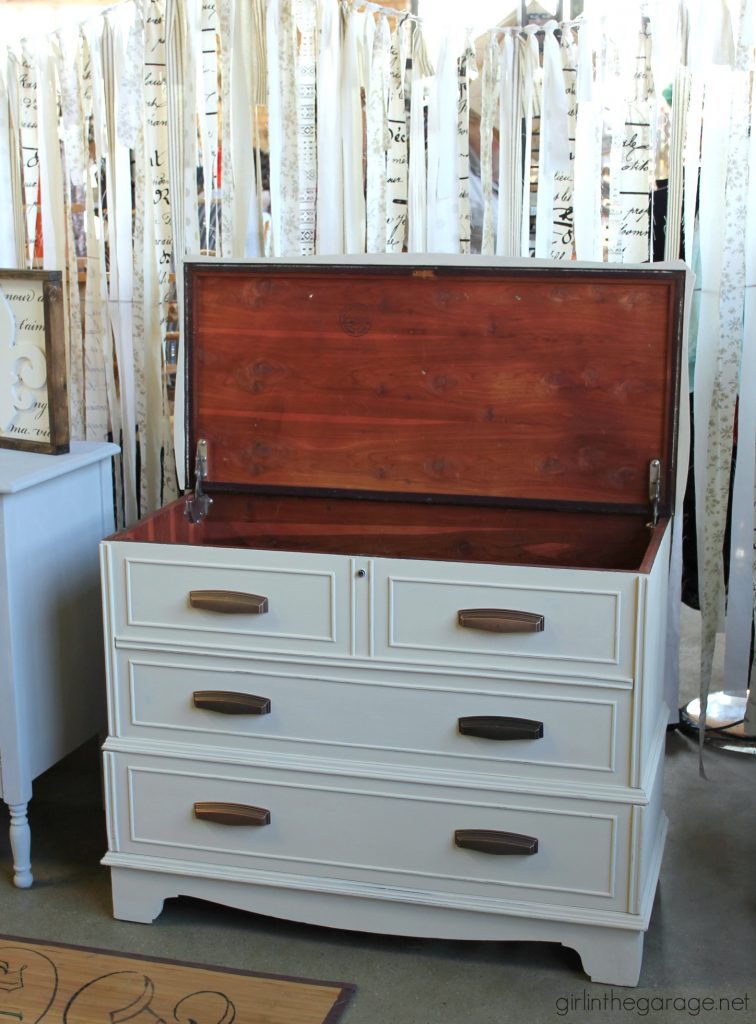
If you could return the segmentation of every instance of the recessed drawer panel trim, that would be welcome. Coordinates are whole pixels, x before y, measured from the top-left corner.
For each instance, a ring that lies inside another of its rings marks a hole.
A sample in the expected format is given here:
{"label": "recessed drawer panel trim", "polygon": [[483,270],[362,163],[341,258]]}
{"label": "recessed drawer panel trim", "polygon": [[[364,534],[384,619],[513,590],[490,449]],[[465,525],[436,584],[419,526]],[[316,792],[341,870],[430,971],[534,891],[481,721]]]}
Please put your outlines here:
{"label": "recessed drawer panel trim", "polygon": [[[568,674],[626,678],[632,676],[633,637],[632,602],[624,602],[622,591],[585,587],[542,586],[389,574],[385,577],[387,618],[385,649],[377,642],[376,656],[447,663],[497,663],[505,668],[515,664]],[[475,604],[488,609],[505,608],[542,615],[546,623],[543,630],[528,632],[498,632],[465,628],[458,622],[459,610]]]}
{"label": "recessed drawer panel trim", "polygon": [[[335,571],[282,566],[249,565],[207,561],[175,561],[126,556],[123,560],[124,597],[122,617],[116,609],[115,633],[117,637],[131,634],[167,640],[171,634],[185,642],[266,650],[320,650],[335,654],[348,654],[350,649],[349,625],[350,611],[346,595],[347,573],[338,576]],[[191,605],[190,594],[199,591],[230,591],[267,595],[270,605],[265,614],[226,614]],[[341,600],[336,600],[340,586],[345,590]]]}
{"label": "recessed drawer panel trim", "polygon": [[[533,902],[550,902],[556,897],[588,905],[615,904],[623,899],[617,885],[619,817],[603,804],[577,811],[503,793],[498,799],[458,798],[439,788],[436,796],[419,795],[410,787],[361,784],[345,775],[331,786],[313,785],[304,773],[249,770],[242,777],[218,769],[212,774],[175,767],[125,765],[128,830],[120,851],[139,853],[151,847],[175,858],[237,866],[254,862],[263,867],[286,864],[288,870],[304,870],[311,875],[371,878],[373,874],[411,881],[411,886],[453,892],[462,887],[471,894],[510,895]],[[455,834],[459,829],[499,829],[538,837],[537,857],[493,857],[455,846]],[[262,805],[270,810],[271,824],[261,829],[233,829],[194,820],[194,802],[214,800]]]}
{"label": "recessed drawer panel trim", "polygon": [[[210,658],[156,654],[149,656],[119,652],[119,663],[127,679],[118,716],[119,735],[181,742],[192,736],[196,742],[253,752],[263,751],[370,761],[380,753],[384,763],[403,763],[491,773],[515,772],[586,781],[592,775],[607,783],[627,760],[630,720],[627,695],[597,696],[588,690],[580,694],[538,694],[535,687],[511,686],[504,692],[489,688],[481,680],[459,679],[459,688],[436,686],[434,677],[400,674],[371,681],[348,672],[333,677],[311,671],[219,666]],[[544,737],[503,742],[462,734],[458,720],[471,715],[504,715],[536,718],[543,723]],[[265,695],[271,702],[269,714],[223,716],[194,707],[193,694],[199,688]]]}

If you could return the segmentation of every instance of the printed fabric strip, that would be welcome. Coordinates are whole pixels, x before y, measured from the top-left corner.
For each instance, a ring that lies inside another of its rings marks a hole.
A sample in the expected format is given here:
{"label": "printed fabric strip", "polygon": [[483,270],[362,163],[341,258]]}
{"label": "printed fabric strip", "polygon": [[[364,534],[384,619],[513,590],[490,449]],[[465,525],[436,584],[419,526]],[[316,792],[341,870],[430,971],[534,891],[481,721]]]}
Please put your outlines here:
{"label": "printed fabric strip", "polygon": [[404,250],[407,231],[408,195],[408,129],[406,121],[401,39],[404,29],[404,21],[390,35],[387,111],[388,150],[386,161],[386,230],[385,251],[390,252],[400,252]]}
{"label": "printed fabric strip", "polygon": [[421,25],[413,25],[412,45],[412,63],[410,83],[410,128],[409,151],[408,218],[408,251],[412,253],[422,253],[426,251],[427,239],[427,166],[425,132],[425,89],[424,78],[420,65],[420,53],[423,48]]}
{"label": "printed fabric strip", "polygon": [[720,307],[726,227],[726,221],[722,214],[721,198],[726,188],[730,119],[722,113],[731,109],[732,91],[732,70],[728,67],[711,65],[705,73],[705,92],[701,157],[700,209],[701,291],[694,388],[695,438],[694,461],[696,491],[699,595],[702,620],[700,694],[702,716],[705,720],[716,637],[724,625],[724,580],[722,550],[723,526],[728,491],[733,422],[731,413],[727,424],[729,396],[725,381],[720,376]]}
{"label": "printed fabric strip", "polygon": [[315,39],[317,20],[316,0],[297,0],[296,13],[296,24],[300,39],[296,71],[298,161],[299,184],[298,191],[299,254],[303,256],[311,255],[315,252],[317,169],[316,88],[316,44]]}
{"label": "printed fabric strip", "polygon": [[497,255],[513,257],[520,255],[521,222],[523,189],[522,178],[522,135],[521,128],[522,84],[520,68],[520,45],[511,32],[506,32],[500,51],[499,96],[499,130],[500,134],[498,188]]}
{"label": "printed fabric strip", "polygon": [[372,36],[372,44],[366,101],[366,244],[368,253],[383,253],[386,247],[387,199],[386,162],[388,143],[387,98],[389,51],[390,43],[388,21],[384,15],[380,15]]}
{"label": "printed fabric strip", "polygon": [[555,175],[558,170],[568,170],[570,160],[570,151],[568,135],[568,107],[565,93],[564,78],[560,48],[554,34],[557,24],[551,19],[544,27],[542,93],[539,126],[539,141],[535,253],[537,258],[545,258],[551,255],[554,226],[554,207]]}
{"label": "printed fabric strip", "polygon": [[459,253],[470,254],[472,232],[470,190],[470,156],[469,89],[470,67],[475,63],[475,53],[468,38],[466,49],[457,61],[458,91],[458,112],[457,135],[458,139],[459,197],[458,215],[459,219]]}
{"label": "printed fabric strip", "polygon": [[363,118],[360,85],[359,49],[367,16],[351,8],[345,16],[346,22],[341,87],[342,135],[342,157],[344,205],[343,209],[345,244],[345,253],[350,254],[360,254],[365,252],[366,238],[366,211],[363,178],[362,140],[363,136]]}
{"label": "printed fabric strip", "polygon": [[480,251],[485,255],[493,255],[495,248],[495,221],[493,197],[493,139],[499,88],[500,57],[496,34],[491,32],[486,40],[482,76],[481,100],[480,153],[480,172],[483,206],[483,221]]}
{"label": "printed fabric strip", "polygon": [[316,250],[318,254],[341,254],[344,250],[344,223],[342,157],[341,150],[342,128],[342,108],[340,82],[342,70],[341,35],[341,10],[337,0],[326,0],[320,4],[320,45],[317,63],[317,109],[319,113],[317,131],[317,169]]}

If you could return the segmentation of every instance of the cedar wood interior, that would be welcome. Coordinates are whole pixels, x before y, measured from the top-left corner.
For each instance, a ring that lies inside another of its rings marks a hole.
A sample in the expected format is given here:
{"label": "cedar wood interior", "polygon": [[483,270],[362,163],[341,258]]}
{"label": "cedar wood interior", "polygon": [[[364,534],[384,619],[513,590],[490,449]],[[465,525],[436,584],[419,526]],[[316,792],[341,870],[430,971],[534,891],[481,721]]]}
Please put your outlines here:
{"label": "cedar wood interior", "polygon": [[[187,348],[186,409],[188,481],[193,487],[196,439],[207,440],[209,473],[206,489],[215,499],[208,519],[194,526],[185,519],[183,498],[119,535],[120,539],[196,545],[250,547],[377,556],[644,571],[650,570],[673,500],[684,277],[678,270],[419,266],[395,264],[342,266],[198,263],[186,265]],[[648,466],[654,457],[662,460],[660,523],[649,530]]]}

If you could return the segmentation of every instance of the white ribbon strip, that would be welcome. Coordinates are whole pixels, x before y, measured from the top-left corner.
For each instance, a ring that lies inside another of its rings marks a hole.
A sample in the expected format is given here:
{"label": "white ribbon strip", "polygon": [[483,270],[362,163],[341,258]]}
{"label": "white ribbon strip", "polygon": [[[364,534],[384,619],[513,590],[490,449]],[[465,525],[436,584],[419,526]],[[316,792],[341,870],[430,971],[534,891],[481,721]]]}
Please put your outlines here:
{"label": "white ribbon strip", "polygon": [[[271,253],[275,256],[281,256],[282,225],[283,220],[281,203],[278,198],[281,194],[282,178],[283,132],[282,118],[281,69],[279,61],[271,60],[268,64],[267,84],[268,88],[268,118],[270,209],[270,236],[269,245]],[[266,45],[268,53],[280,53],[280,4],[275,0],[271,0],[267,8],[266,27]]]}
{"label": "white ribbon strip", "polygon": [[472,230],[470,193],[469,92],[470,65],[475,63],[475,53],[468,38],[466,50],[457,61],[458,91],[458,115],[457,126],[459,182],[459,206],[458,210],[459,226],[459,253],[470,254]]}
{"label": "white ribbon strip", "polygon": [[[722,298],[726,307],[722,322],[724,333],[730,333],[732,348],[737,347],[738,335],[742,330],[741,369],[738,409],[738,455],[732,488],[727,614],[725,625],[724,688],[729,695],[744,696],[749,684],[752,632],[756,607],[756,542],[754,531],[756,428],[756,246],[756,136],[751,125],[750,140],[747,127],[749,114],[753,112],[754,8],[749,0],[741,2],[740,37],[737,53],[732,111],[733,153],[727,167],[727,219],[732,231],[737,230],[727,255],[737,273],[725,286]],[[754,699],[747,711],[746,735],[754,733],[756,704]],[[739,232],[743,226],[742,205],[746,210],[745,235]],[[743,310],[743,323],[738,315],[740,306]]]}
{"label": "white ribbon strip", "polygon": [[[198,109],[204,106],[204,96],[197,90],[202,63],[201,46],[203,38],[200,0],[170,0],[166,6],[166,94],[168,130],[169,181],[171,185],[171,229],[178,335],[173,417],[173,431],[171,435],[167,389],[168,334],[164,361],[158,357],[163,354],[145,351],[145,380],[148,406],[157,409],[159,402],[165,410],[159,433],[153,428],[149,441],[150,462],[164,449],[165,453],[167,484],[171,490],[176,482],[179,492],[185,488],[186,452],[184,390],[183,283],[184,256],[188,253],[199,254],[200,242],[198,211],[197,177],[200,160],[197,138]],[[146,276],[144,298],[145,320],[153,337],[159,330],[158,311],[159,285],[156,275]],[[153,220],[146,209],[143,244],[147,252],[154,251]],[[172,323],[174,335],[177,324]]]}
{"label": "white ribbon strip", "polygon": [[687,483],[690,446],[690,407],[687,398],[689,391],[688,366],[688,341],[693,289],[693,273],[687,269],[683,321],[683,350],[681,356],[681,371],[680,392],[684,399],[680,403],[678,427],[674,517],[672,531],[667,598],[667,621],[663,691],[664,701],[669,711],[668,724],[675,724],[679,719],[679,673],[683,522],[683,504]]}
{"label": "white ribbon strip", "polygon": [[317,151],[317,221],[316,250],[318,254],[341,254],[344,250],[344,231],[343,184],[341,147],[342,131],[341,96],[340,85],[342,70],[340,6],[335,1],[320,3],[320,43],[317,64],[317,102],[318,116]]}
{"label": "white ribbon strip", "polygon": [[20,138],[27,246],[26,253],[26,260],[29,267],[33,265],[36,247],[39,206],[39,186],[38,119],[37,72],[35,65],[28,51],[24,45],[19,66],[18,85]]}
{"label": "white ribbon strip", "polygon": [[257,115],[258,66],[266,64],[264,53],[264,13],[259,0],[249,3],[237,1],[233,34],[232,71],[231,137],[237,211],[233,227],[233,250],[241,256],[258,257],[263,253],[262,195],[259,129]]}
{"label": "white ribbon strip", "polygon": [[525,38],[521,42],[522,49],[520,65],[522,80],[522,92],[525,122],[523,163],[521,231],[520,242],[520,255],[527,258],[530,254],[531,179],[533,170],[533,118],[535,110],[540,108],[540,83],[539,56],[535,25],[529,25],[525,30]]}
{"label": "white ribbon strip", "polygon": [[403,66],[401,62],[403,23],[391,33],[390,44],[387,108],[388,149],[386,163],[387,190],[386,195],[386,235],[385,248],[387,252],[403,252],[407,230],[408,194],[408,131],[405,109]]}
{"label": "white ribbon strip", "polygon": [[366,236],[366,215],[363,179],[363,117],[360,90],[360,41],[363,36],[366,16],[350,8],[347,14],[341,84],[340,88],[342,119],[342,154],[345,251],[349,254],[360,254],[365,252]]}
{"label": "white ribbon strip", "polygon": [[554,213],[555,173],[569,167],[568,112],[559,44],[553,34],[558,24],[551,19],[544,27],[543,56],[543,81],[540,119],[535,254],[537,258],[546,258],[551,255]]}
{"label": "white ribbon strip", "polygon": [[[89,294],[89,276],[91,271],[94,287],[84,315],[88,330],[91,323],[97,333],[92,342],[99,345],[107,399],[107,409],[112,437],[120,445],[122,428],[114,368],[113,338],[108,309],[108,287],[106,269],[106,243],[109,239],[109,220],[102,215],[109,206],[107,187],[110,177],[107,170],[109,158],[105,89],[108,68],[103,57],[105,26],[103,18],[87,23],[84,29],[89,47],[90,61],[88,84],[91,88],[92,132],[95,144],[95,178],[97,194],[87,206],[92,218],[87,231],[87,290]],[[122,458],[116,459],[115,484],[116,526],[121,527],[124,522],[124,503],[122,485]],[[98,408],[91,408],[87,401],[87,433],[90,428],[90,410],[96,423]],[[97,227],[94,218],[95,208],[99,213]],[[89,361],[87,367],[87,387],[89,391]],[[96,265],[90,266],[90,252]],[[88,341],[85,337],[85,356]],[[105,177],[101,174],[105,165]]]}
{"label": "white ribbon strip", "polygon": [[577,106],[574,177],[575,184],[574,195],[575,250],[577,259],[601,261],[603,257],[603,241],[601,221],[602,154],[603,104],[595,94],[593,75],[594,54],[599,43],[593,22],[589,20],[581,25],[578,34],[578,51]]}
{"label": "white ribbon strip", "polygon": [[413,27],[413,38],[410,104],[409,186],[408,205],[409,218],[408,231],[408,251],[412,253],[422,253],[426,251],[427,239],[427,173],[424,106],[425,102],[425,87],[421,66],[421,47],[424,51],[420,25],[416,23]]}
{"label": "white ribbon strip", "polygon": [[22,161],[20,144],[19,64],[14,52],[7,50],[6,89],[8,97],[9,136],[8,142],[10,165],[10,184],[13,218],[8,224],[13,230],[4,233],[6,238],[13,241],[13,250],[15,254],[8,266],[22,268],[26,266],[26,234]]}
{"label": "white ribbon strip", "polygon": [[696,70],[702,70],[711,65],[733,66],[735,58],[735,50],[731,15],[727,0],[708,0],[697,6],[696,16],[691,23],[691,31],[690,50],[694,60]]}
{"label": "white ribbon strip", "polygon": [[433,253],[457,253],[459,249],[459,155],[457,118],[449,115],[451,110],[458,112],[458,91],[457,64],[448,39],[443,39],[435,77],[432,82],[429,94],[428,117],[427,251]]}
{"label": "white ribbon strip", "polygon": [[497,237],[496,253],[500,256],[517,257],[520,253],[521,224],[523,191],[522,180],[522,133],[521,129],[522,79],[520,68],[520,46],[511,32],[506,32],[501,50],[499,81],[499,123],[500,139],[499,152]]}
{"label": "white ribbon strip", "polygon": [[[146,18],[144,91],[147,113],[145,133],[146,150],[149,155],[148,187],[152,202],[152,255],[145,270],[145,342],[147,350],[148,401],[155,425],[160,424],[163,468],[161,504],[177,496],[176,463],[166,390],[165,358],[170,307],[176,296],[175,282],[172,273],[174,258],[172,222],[172,198],[180,217],[181,201],[170,184],[175,179],[176,167],[171,155],[175,152],[175,134],[169,142],[169,129],[180,130],[180,121],[169,113],[167,54],[167,29],[174,19],[173,0],[168,9],[162,0],[150,0],[145,9]],[[160,411],[157,406],[158,398],[155,374],[159,360],[160,366]],[[177,253],[177,265],[181,265],[182,252]],[[150,234],[145,224],[145,237]],[[209,34],[203,30],[203,40]]]}
{"label": "white ribbon strip", "polygon": [[85,125],[82,108],[77,63],[77,35],[59,32],[57,37],[58,47],[57,67],[60,84],[61,117],[68,173],[71,181],[76,187],[84,185],[88,159],[84,129]]}
{"label": "white ribbon strip", "polygon": [[[732,491],[730,554],[727,604],[724,691],[731,696],[745,697],[749,683],[751,628],[753,623],[756,549],[754,545],[754,456],[756,450],[756,404],[754,338],[748,335],[754,324],[743,322],[751,310],[746,303],[746,285],[754,278],[753,236],[747,234],[747,226],[753,227],[756,190],[753,180],[756,169],[753,131],[749,132],[749,115],[752,110],[752,50],[740,42],[737,53],[737,69],[733,73],[733,91],[725,214],[726,225],[724,264],[720,317],[725,363],[730,369],[725,385],[730,391],[730,401],[735,390],[739,389],[737,448],[738,454]],[[741,39],[749,32],[746,5],[741,3]],[[741,360],[739,387],[737,373],[739,356]]]}
{"label": "white ribbon strip", "polygon": [[[15,218],[11,177],[10,122],[10,114],[8,94],[5,85],[4,76],[0,68],[0,223],[7,226],[12,225]],[[16,257],[15,250],[14,231],[5,229],[0,234],[0,266],[8,268],[14,267]]]}
{"label": "white ribbon strip", "polygon": [[271,210],[273,218],[273,251],[276,256],[299,255],[300,249],[299,189],[296,74],[297,42],[291,0],[272,0],[269,10],[268,31],[269,52],[279,53],[279,62],[269,61],[269,86],[270,90],[269,129],[271,180]]}
{"label": "white ribbon strip", "polygon": [[131,5],[124,5],[123,16],[129,20],[128,37],[126,45],[126,58],[118,88],[117,110],[115,115],[118,137],[121,144],[128,149],[134,149],[142,125],[143,109],[139,101],[143,94],[144,25],[136,3],[130,11]]}
{"label": "white ribbon strip", "polygon": [[683,212],[685,260],[689,266],[694,266],[694,242],[699,190],[699,179],[704,88],[704,74],[699,72],[692,72],[690,76],[690,91],[686,119],[684,157],[684,205]]}
{"label": "white ribbon strip", "polygon": [[677,70],[673,85],[669,150],[669,177],[665,240],[665,259],[679,258],[682,238],[682,219],[683,197],[685,127],[690,96],[690,74],[687,68],[680,66]]}
{"label": "white ribbon strip", "polygon": [[563,123],[566,127],[566,159],[562,166],[554,166],[553,218],[552,236],[549,255],[556,260],[572,260],[575,254],[574,233],[574,167],[576,132],[577,55],[572,30],[565,25],[562,29],[559,51],[566,112]]}
{"label": "white ribbon strip", "polygon": [[[78,82],[77,37],[68,33],[65,38],[59,33],[51,41],[61,92],[61,119],[64,123],[63,140],[64,159],[63,174],[63,209],[67,274],[69,341],[67,365],[70,437],[78,440],[85,437],[83,338],[78,270],[78,260],[73,227],[71,162],[76,166],[75,176],[78,183],[74,189],[79,202],[86,199],[86,190],[82,187],[85,179],[85,167],[80,163],[84,158],[82,147],[76,144],[82,135],[83,118]],[[65,130],[65,112],[67,105],[71,114],[71,105],[76,113],[74,128],[79,129],[73,133]]]}
{"label": "white ribbon strip", "polygon": [[[240,184],[244,179],[237,172],[232,132],[232,56],[237,0],[215,0],[218,30],[219,50],[218,62],[220,67],[219,87],[220,137],[221,141],[219,165],[221,204],[221,251],[224,256],[237,257],[243,254],[243,229],[246,225],[247,206],[245,201],[246,195]],[[235,224],[238,228],[242,239],[241,245],[235,245]]]}
{"label": "white ribbon strip", "polygon": [[251,51],[248,66],[248,71],[250,76],[248,90],[251,102],[254,106],[265,105],[267,101],[267,50],[265,44],[266,0],[250,0],[250,7],[245,15],[243,40],[251,46]]}
{"label": "white ribbon strip", "polygon": [[[91,177],[88,171],[85,177],[86,256],[83,358],[84,362],[85,436],[86,440],[103,440],[107,437],[109,426],[107,391],[101,339],[105,309],[102,284],[103,269],[99,257],[99,247],[96,238],[94,208],[101,206],[97,195],[96,174],[93,160]],[[83,115],[88,120],[92,114],[92,78],[90,50],[83,32],[79,38],[78,55],[79,85]]]}
{"label": "white ribbon strip", "polygon": [[500,54],[495,33],[490,33],[485,45],[481,89],[480,161],[481,182],[483,205],[483,220],[481,246],[481,253],[485,255],[493,255],[495,248],[495,242],[493,190],[493,131],[499,92]]}
{"label": "white ribbon strip", "polygon": [[[694,455],[696,490],[699,594],[702,618],[700,697],[702,718],[705,719],[716,635],[723,623],[724,603],[724,583],[722,557],[723,527],[729,481],[729,458],[721,459],[722,406],[716,388],[720,324],[719,315],[726,224],[722,215],[722,197],[725,193],[730,122],[725,114],[731,107],[732,77],[731,68],[711,66],[706,73],[702,144],[700,198],[701,294],[694,387],[695,441]],[[731,445],[733,421],[730,417],[728,432]]]}
{"label": "white ribbon strip", "polygon": [[[218,195],[218,153],[219,143],[217,34],[218,28],[216,2],[201,2],[202,60],[202,94],[205,100],[199,104],[199,115],[202,150],[205,216],[205,234],[204,247],[210,251],[222,256],[222,240],[219,220]],[[271,7],[276,3],[272,0]]]}
{"label": "white ribbon strip", "polygon": [[317,169],[316,84],[316,52],[315,35],[317,20],[316,0],[296,0],[296,24],[300,39],[296,68],[296,94],[298,153],[298,194],[299,254],[305,256],[315,253]]}
{"label": "white ribbon strip", "polygon": [[[131,525],[137,519],[136,476],[136,422],[132,312],[133,292],[132,210],[131,174],[129,149],[120,141],[116,117],[121,103],[120,86],[126,63],[126,41],[120,16],[128,7],[111,11],[106,18],[102,39],[102,62],[105,90],[108,137],[107,179],[108,191],[109,281],[109,316],[114,339],[119,375],[117,392],[120,408],[124,511],[125,526]],[[124,110],[128,101],[124,98]]]}
{"label": "white ribbon strip", "polygon": [[[50,39],[38,53],[37,75],[38,91],[40,179],[44,184],[44,193],[41,205],[42,232],[44,247],[43,266],[49,270],[60,270],[62,274],[63,325],[67,373],[71,375],[71,301],[72,295],[78,313],[78,271],[71,289],[67,251],[68,237],[64,196],[70,195],[70,189],[64,186],[64,181],[58,125],[59,103],[57,89],[55,64]],[[83,425],[80,402],[74,418],[72,407],[76,384],[67,388],[69,409],[69,429],[73,426],[72,436],[81,437]],[[80,352],[80,337],[74,345],[74,351]]]}
{"label": "white ribbon strip", "polygon": [[[44,269],[62,271],[65,279],[67,275],[65,253],[66,239],[63,204],[63,179],[58,131],[58,102],[55,69],[48,42],[39,53],[36,69],[37,81],[39,162],[40,181],[44,182],[45,194],[41,206],[41,217],[44,246]],[[68,303],[67,288],[64,288],[65,325],[68,329]],[[68,352],[68,336],[66,342]]]}
{"label": "white ribbon strip", "polygon": [[608,119],[608,128],[611,138],[608,165],[609,189],[609,201],[607,243],[607,259],[611,262],[623,263],[623,249],[621,231],[623,216],[621,188],[627,109],[621,62],[615,45],[606,40],[607,59],[602,63],[603,76],[599,84],[600,93],[604,94],[605,115]]}
{"label": "white ribbon strip", "polygon": [[366,102],[366,148],[367,160],[366,183],[366,213],[367,253],[381,253],[385,251],[387,209],[386,178],[386,159],[388,130],[386,100],[390,38],[387,19],[381,15],[372,35],[372,50]]}
{"label": "white ribbon strip", "polygon": [[[152,440],[156,433],[148,416],[146,368],[144,291],[145,263],[144,239],[145,235],[146,161],[144,122],[144,63],[143,44],[144,36],[141,18],[136,17],[127,47],[127,63],[132,60],[131,39],[134,28],[139,25],[142,49],[136,93],[139,111],[133,148],[133,187],[134,191],[133,262],[132,338],[134,357],[135,410],[140,456],[140,474],[137,490],[140,517],[157,509],[160,487],[160,471],[159,448],[153,453]],[[152,213],[150,202],[150,218]]]}

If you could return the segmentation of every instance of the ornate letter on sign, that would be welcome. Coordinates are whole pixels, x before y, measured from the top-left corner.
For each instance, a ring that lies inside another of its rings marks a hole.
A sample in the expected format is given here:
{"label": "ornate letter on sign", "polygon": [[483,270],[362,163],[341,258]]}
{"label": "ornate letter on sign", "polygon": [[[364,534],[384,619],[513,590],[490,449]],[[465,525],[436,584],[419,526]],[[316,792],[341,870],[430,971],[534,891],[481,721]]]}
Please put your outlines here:
{"label": "ornate letter on sign", "polygon": [[39,271],[0,271],[0,446],[55,454],[67,451],[69,437],[60,273]]}

